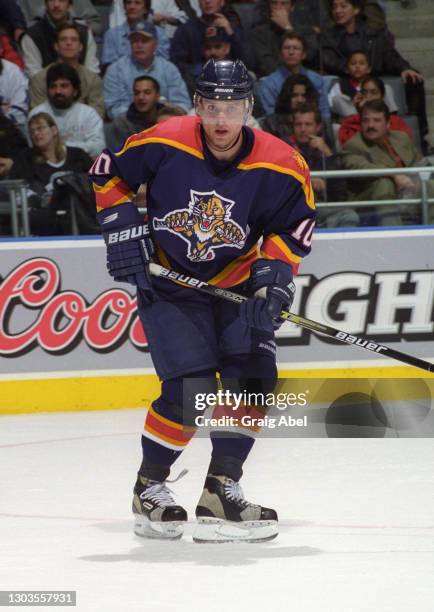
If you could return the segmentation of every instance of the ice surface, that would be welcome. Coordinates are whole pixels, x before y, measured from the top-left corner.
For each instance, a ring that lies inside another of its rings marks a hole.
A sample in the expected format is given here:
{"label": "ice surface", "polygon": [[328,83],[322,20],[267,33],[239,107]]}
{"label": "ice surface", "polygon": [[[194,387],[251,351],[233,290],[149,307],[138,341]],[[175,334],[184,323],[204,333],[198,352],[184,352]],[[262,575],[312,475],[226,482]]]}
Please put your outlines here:
{"label": "ice surface", "polygon": [[[432,439],[259,439],[247,462],[242,483],[248,499],[277,508],[280,518],[280,536],[271,543],[202,545],[192,543],[193,519],[189,523],[183,540],[175,542],[144,541],[132,534],[131,492],[140,458],[140,434],[144,417],[141,410],[21,415],[0,417],[0,589],[77,590],[77,611],[109,611],[192,612],[201,611],[386,612],[434,612],[434,445]],[[186,507],[192,519],[209,458],[210,442],[199,438],[192,442],[172,471],[173,475],[186,466],[191,472],[174,486],[178,502]]]}

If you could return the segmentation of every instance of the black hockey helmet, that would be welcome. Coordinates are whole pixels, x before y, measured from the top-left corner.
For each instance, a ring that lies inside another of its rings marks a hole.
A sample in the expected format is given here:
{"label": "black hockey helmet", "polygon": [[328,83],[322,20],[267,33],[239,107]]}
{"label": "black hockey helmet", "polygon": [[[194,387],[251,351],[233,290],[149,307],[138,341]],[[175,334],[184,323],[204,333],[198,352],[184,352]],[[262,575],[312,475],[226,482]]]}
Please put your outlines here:
{"label": "black hockey helmet", "polygon": [[252,98],[253,90],[253,82],[246,67],[242,61],[238,59],[234,61],[230,60],[220,60],[210,59],[205,64],[197,81],[195,95],[208,99],[223,100],[236,100]]}

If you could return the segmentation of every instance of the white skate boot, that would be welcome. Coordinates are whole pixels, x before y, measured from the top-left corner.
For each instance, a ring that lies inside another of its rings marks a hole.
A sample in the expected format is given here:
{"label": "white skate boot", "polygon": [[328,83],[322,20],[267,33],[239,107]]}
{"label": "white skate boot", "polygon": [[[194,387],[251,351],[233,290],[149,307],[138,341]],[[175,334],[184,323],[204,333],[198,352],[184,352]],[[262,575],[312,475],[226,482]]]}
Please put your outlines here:
{"label": "white skate boot", "polygon": [[183,533],[184,525],[187,520],[187,513],[184,508],[176,504],[172,496],[172,491],[167,487],[166,482],[174,482],[186,474],[186,469],[173,481],[166,481],[160,482],[148,479],[138,475],[137,481],[134,488],[134,494],[132,508],[135,519],[134,534],[144,537],[155,539],[178,539],[182,537]]}
{"label": "white skate boot", "polygon": [[278,517],[275,510],[256,505],[246,501],[239,483],[226,476],[208,475],[205,484],[203,492],[196,509],[197,524],[193,537],[194,542],[232,542],[236,541],[259,542],[270,540],[278,536]]}

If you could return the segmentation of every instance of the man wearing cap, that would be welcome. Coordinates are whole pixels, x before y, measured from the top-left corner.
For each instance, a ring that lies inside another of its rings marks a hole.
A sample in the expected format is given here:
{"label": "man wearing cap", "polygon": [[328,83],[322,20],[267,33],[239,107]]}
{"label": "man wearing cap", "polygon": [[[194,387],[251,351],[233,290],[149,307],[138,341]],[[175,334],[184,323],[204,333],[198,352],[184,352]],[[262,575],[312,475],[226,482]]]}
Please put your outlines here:
{"label": "man wearing cap", "polygon": [[[145,0],[124,0],[123,4],[125,9],[126,21],[122,24],[109,29],[104,35],[104,39],[102,55],[102,64],[106,66],[114,62],[123,56],[130,54],[130,47],[129,34],[138,24],[142,24],[146,22],[153,23],[153,18],[149,9],[150,3]],[[169,60],[169,53],[170,43],[168,38],[162,27],[156,26],[155,32],[158,43],[156,51],[157,55]]]}
{"label": "man wearing cap", "polygon": [[178,67],[191,93],[195,91],[195,82],[199,72],[197,67],[203,63],[203,42],[206,37],[206,31],[211,27],[224,31],[231,45],[230,59],[241,59],[249,69],[254,69],[254,54],[243,32],[238,14],[226,6],[225,0],[198,0],[202,13],[199,17],[192,17],[185,23],[179,26],[172,40],[170,54],[170,58]]}
{"label": "man wearing cap", "polygon": [[176,66],[169,61],[155,54],[158,44],[156,28],[149,20],[135,25],[129,35],[131,49],[129,55],[125,55],[108,67],[104,79],[104,97],[106,104],[107,115],[111,118],[126,112],[132,101],[133,84],[136,77],[145,75],[151,76],[159,83],[161,97],[167,101],[186,110],[191,109],[191,101],[185,84]]}
{"label": "man wearing cap", "polygon": [[205,30],[205,36],[203,46],[203,54],[205,59],[208,60],[212,58],[216,60],[222,60],[230,58],[231,50],[231,43],[230,38],[224,29],[211,26]]}

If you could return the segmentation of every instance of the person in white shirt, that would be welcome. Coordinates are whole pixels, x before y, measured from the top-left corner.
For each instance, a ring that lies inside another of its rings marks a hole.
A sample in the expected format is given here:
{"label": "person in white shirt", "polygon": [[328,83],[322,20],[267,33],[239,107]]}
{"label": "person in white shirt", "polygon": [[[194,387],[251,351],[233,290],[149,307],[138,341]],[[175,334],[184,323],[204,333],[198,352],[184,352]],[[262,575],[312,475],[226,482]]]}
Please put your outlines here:
{"label": "person in white shirt", "polygon": [[47,72],[47,82],[48,100],[32,109],[29,117],[41,112],[47,112],[54,118],[59,128],[60,135],[67,146],[80,147],[93,158],[97,156],[105,146],[105,139],[102,119],[95,109],[77,101],[80,96],[80,81],[77,71],[68,65],[61,62],[50,67]]}
{"label": "person in white shirt", "polygon": [[28,81],[21,69],[15,64],[2,58],[0,61],[0,112],[16,124],[25,124],[28,111]]}
{"label": "person in white shirt", "polygon": [[[168,38],[171,39],[175,33],[177,25],[184,23],[192,16],[201,14],[201,10],[199,4],[199,0],[190,0],[178,3],[173,0],[152,0],[151,11],[153,15],[153,23],[164,28]],[[124,4],[124,0],[113,0],[109,18],[109,24],[111,28],[121,25],[126,21]]]}
{"label": "person in white shirt", "polygon": [[[58,57],[55,63],[62,62],[71,66],[76,70],[80,78],[81,90],[80,102],[90,105],[104,118],[105,111],[103,93],[103,85],[102,80],[98,74],[87,69],[84,65],[80,64],[80,57],[83,47],[80,38],[80,32],[75,24],[65,23],[57,28],[56,35],[55,49]],[[30,106],[31,108],[47,100],[46,74],[51,64],[34,75],[30,80]]]}

